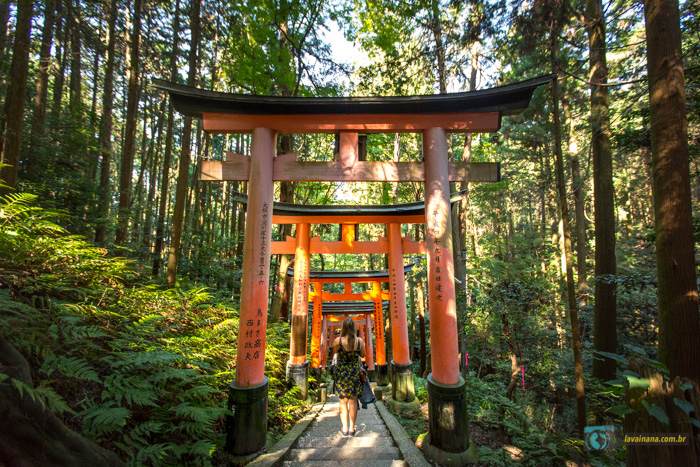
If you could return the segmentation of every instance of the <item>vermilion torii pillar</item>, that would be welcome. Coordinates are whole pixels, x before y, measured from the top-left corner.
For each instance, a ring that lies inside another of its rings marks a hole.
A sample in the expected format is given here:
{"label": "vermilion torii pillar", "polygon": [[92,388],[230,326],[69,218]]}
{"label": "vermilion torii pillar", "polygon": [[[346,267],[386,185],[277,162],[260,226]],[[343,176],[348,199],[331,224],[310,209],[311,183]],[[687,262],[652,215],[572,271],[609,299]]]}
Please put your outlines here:
{"label": "vermilion torii pillar", "polygon": [[415,399],[413,379],[410,357],[406,305],[406,298],[401,229],[401,224],[391,223],[387,225],[389,249],[389,263],[391,307],[392,351],[393,357],[391,374],[392,386],[392,396],[396,401],[409,402]]}
{"label": "vermilion torii pillar", "polygon": [[266,441],[266,425],[248,426],[249,419],[267,419],[268,378],[264,375],[267,316],[269,289],[270,246],[271,242],[273,191],[272,171],[276,148],[276,132],[268,128],[257,128],[253,130],[249,179],[248,209],[245,236],[243,270],[247,272],[242,277],[238,345],[235,382],[230,384],[230,408],[235,407],[237,416],[229,418],[229,433],[236,433],[235,437],[229,437],[227,444],[230,452],[241,455],[262,449]]}
{"label": "vermilion torii pillar", "polygon": [[375,372],[376,381],[378,386],[387,386],[389,383],[389,376],[384,343],[384,324],[381,294],[381,283],[375,280],[372,284],[372,288],[374,307],[374,326],[377,343],[376,349]]}
{"label": "vermilion torii pillar", "polygon": [[296,229],[296,242],[293,296],[292,305],[292,331],[290,342],[290,360],[287,365],[290,378],[294,383],[301,388],[302,399],[306,400],[308,389],[308,378],[309,362],[307,361],[308,297],[310,262],[310,225],[306,223],[298,223]]}
{"label": "vermilion torii pillar", "polygon": [[[227,450],[233,454],[252,455],[264,446],[266,437],[267,381],[264,374],[264,360],[271,225],[269,211],[272,206],[273,181],[339,181],[426,182],[425,218],[431,243],[428,248],[430,290],[429,294],[433,372],[428,379],[430,414],[430,438],[426,454],[439,460],[442,452],[463,459],[469,454],[469,446],[464,384],[459,375],[449,210],[448,181],[497,181],[501,178],[498,163],[451,163],[447,161],[445,132],[469,133],[498,131],[502,117],[516,114],[527,108],[535,88],[552,80],[551,75],[496,88],[463,93],[423,96],[390,97],[300,98],[240,95],[207,91],[154,79],[156,87],[169,93],[175,109],[191,117],[201,118],[204,130],[211,133],[253,133],[252,157],[230,154],[225,161],[207,161],[202,164],[201,180],[248,180],[251,191],[248,209],[240,317],[241,321],[236,378],[230,392],[231,410]],[[357,142],[359,133],[423,133],[424,162],[358,161]],[[341,133],[340,155],[337,162],[299,162],[293,154],[274,157],[276,133]],[[361,248],[342,248],[337,253],[364,253]],[[387,220],[377,216],[379,224]]]}
{"label": "vermilion torii pillar", "polygon": [[445,131],[441,128],[430,128],[423,131],[423,150],[425,165],[426,242],[428,263],[429,311],[431,331],[431,356],[432,372],[428,377],[429,430],[430,442],[426,448],[432,458],[440,459],[443,451],[459,454],[461,458],[473,460],[477,458],[474,446],[470,444],[465,383],[459,374],[459,360],[452,357],[458,353],[456,301],[455,296],[452,233],[447,148]]}

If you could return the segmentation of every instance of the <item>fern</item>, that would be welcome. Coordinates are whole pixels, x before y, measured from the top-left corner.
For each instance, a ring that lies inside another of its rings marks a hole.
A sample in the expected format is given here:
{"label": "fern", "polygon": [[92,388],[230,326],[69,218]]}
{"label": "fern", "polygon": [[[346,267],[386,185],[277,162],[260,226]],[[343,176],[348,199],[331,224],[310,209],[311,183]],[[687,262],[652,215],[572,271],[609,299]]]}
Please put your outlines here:
{"label": "fern", "polygon": [[102,392],[102,400],[113,400],[121,405],[123,399],[129,405],[149,406],[154,407],[158,406],[157,402],[158,396],[152,384],[145,380],[137,376],[133,376],[124,378],[122,374],[110,376],[107,380],[105,386],[106,389]]}
{"label": "fern", "polygon": [[67,413],[75,415],[76,413],[58,393],[47,387],[37,387],[34,391],[37,396],[41,397],[43,401],[45,401],[44,407],[48,406],[50,410],[56,413]]}
{"label": "fern", "polygon": [[214,453],[215,445],[207,440],[199,440],[190,448],[190,452],[195,455],[200,456],[210,456]]}
{"label": "fern", "polygon": [[76,414],[61,396],[51,389],[47,387],[42,386],[34,388],[26,384],[19,380],[15,379],[4,373],[0,373],[0,385],[7,381],[19,392],[20,397],[28,396],[34,401],[39,403],[45,411],[47,407],[52,411],[60,413],[67,413]]}
{"label": "fern", "polygon": [[120,429],[126,425],[127,419],[130,417],[131,413],[126,407],[96,406],[84,410],[77,415],[83,416],[83,428],[86,433],[93,433],[99,435],[113,432]]}
{"label": "fern", "polygon": [[219,415],[205,408],[193,406],[186,402],[184,402],[170,409],[172,411],[179,417],[186,418],[199,423],[213,423],[214,418]]}
{"label": "fern", "polygon": [[97,372],[83,359],[75,357],[58,357],[54,355],[48,355],[45,359],[41,369],[48,377],[56,370],[62,373],[65,377],[80,380],[100,382]]}
{"label": "fern", "polygon": [[[238,310],[230,304],[212,304],[212,294],[205,288],[180,286],[164,290],[137,277],[126,259],[107,257],[104,249],[95,248],[83,239],[44,229],[29,218],[56,219],[54,214],[31,208],[33,197],[18,197],[10,201],[12,216],[0,219],[0,278],[9,288],[0,290],[0,329],[30,360],[42,364],[37,377],[44,377],[35,390],[15,382],[15,390],[64,415],[67,425],[81,428],[88,436],[107,447],[119,449],[132,465],[207,465],[216,451],[222,448],[221,430],[226,412],[226,388],[234,376],[238,325]],[[270,378],[269,420],[272,430],[283,432],[305,411],[307,405],[295,399],[296,391],[286,391],[284,362],[288,359],[289,329],[284,324],[269,323],[265,372]],[[0,375],[0,384],[12,384],[8,377]],[[26,302],[14,301],[21,296]]]}

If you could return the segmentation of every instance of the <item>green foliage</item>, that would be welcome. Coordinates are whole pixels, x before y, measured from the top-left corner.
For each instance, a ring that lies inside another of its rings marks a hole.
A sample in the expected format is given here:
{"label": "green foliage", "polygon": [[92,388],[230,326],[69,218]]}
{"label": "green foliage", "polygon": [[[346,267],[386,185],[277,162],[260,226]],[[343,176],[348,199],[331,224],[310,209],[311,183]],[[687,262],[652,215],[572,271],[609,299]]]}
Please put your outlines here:
{"label": "green foliage", "polygon": [[[12,378],[9,382],[21,393],[28,395],[50,409],[62,414],[68,425],[137,465],[208,465],[222,448],[228,384],[234,378],[238,313],[233,303],[222,301],[215,303],[211,294],[202,287],[164,289],[142,281],[124,259],[107,257],[104,250],[96,249],[80,238],[68,235],[49,220],[56,214],[32,206],[33,196],[12,195],[0,203],[0,329],[37,369],[34,389]],[[309,408],[298,400],[298,391],[287,391],[284,364],[288,359],[288,329],[284,324],[270,323],[267,342],[266,374],[270,377],[269,427],[280,436]],[[8,375],[0,374],[0,381],[9,379]]]}

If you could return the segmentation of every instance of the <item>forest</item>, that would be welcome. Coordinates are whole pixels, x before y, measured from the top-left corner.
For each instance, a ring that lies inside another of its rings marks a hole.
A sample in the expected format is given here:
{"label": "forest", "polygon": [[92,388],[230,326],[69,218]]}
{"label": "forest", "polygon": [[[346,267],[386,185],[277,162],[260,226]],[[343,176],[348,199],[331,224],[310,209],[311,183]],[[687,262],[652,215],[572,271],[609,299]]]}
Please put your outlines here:
{"label": "forest", "polygon": [[[471,435],[483,465],[700,465],[700,318],[695,247],[700,238],[700,3],[689,0],[413,0],[247,0],[0,0],[0,397],[0,465],[229,465],[225,442],[227,388],[235,376],[246,213],[239,194],[248,192],[247,182],[206,183],[198,179],[202,161],[224,160],[226,152],[250,154],[250,134],[208,134],[199,120],[181,115],[151,80],[160,79],[212,91],[290,97],[431,95],[481,90],[551,74],[554,80],[536,91],[526,111],[504,118],[497,133],[448,134],[448,155],[453,162],[500,162],[501,182],[452,184],[451,191],[463,193],[452,214],[460,353],[468,356],[466,374]],[[273,255],[271,264],[265,374],[269,378],[268,437],[275,441],[289,431],[311,407],[287,381],[285,367],[290,357],[291,255]],[[305,205],[387,205],[424,200],[422,182],[275,182],[275,201]],[[425,255],[405,256],[414,266],[406,278],[409,335],[416,396],[426,405],[431,333]],[[612,450],[587,450],[584,433],[589,426],[615,426],[619,433],[688,433],[691,442],[681,447],[619,444]],[[422,161],[421,134],[361,134],[367,161]],[[294,152],[301,161],[333,161],[337,151],[336,134],[278,136],[278,155]],[[387,268],[386,255],[316,255],[311,256],[311,271],[373,271]],[[414,440],[428,429],[424,416],[398,417]],[[310,236],[338,240],[340,225],[314,224]],[[360,241],[386,236],[384,225],[365,225],[358,231]],[[273,225],[273,241],[295,235],[293,224]],[[403,224],[403,235],[425,241],[424,226]]]}

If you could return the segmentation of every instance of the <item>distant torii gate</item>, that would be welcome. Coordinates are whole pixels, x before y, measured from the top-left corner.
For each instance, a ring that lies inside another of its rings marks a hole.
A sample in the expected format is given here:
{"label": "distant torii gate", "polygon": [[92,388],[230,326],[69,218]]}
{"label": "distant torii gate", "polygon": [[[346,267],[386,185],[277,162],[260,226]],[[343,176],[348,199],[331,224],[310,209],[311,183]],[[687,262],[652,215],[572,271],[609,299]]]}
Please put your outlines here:
{"label": "distant torii gate", "polygon": [[[251,157],[233,156],[225,162],[208,161],[202,164],[201,180],[249,180],[249,197],[245,236],[236,376],[229,393],[233,416],[229,418],[227,450],[234,455],[249,455],[260,451],[266,444],[268,379],[264,374],[264,362],[268,301],[271,230],[274,181],[424,181],[427,244],[432,373],[428,377],[429,415],[429,439],[427,454],[446,452],[468,457],[475,451],[469,440],[465,382],[459,374],[456,309],[449,192],[449,181],[499,181],[499,166],[493,163],[450,163],[448,159],[446,133],[493,132],[500,128],[502,116],[517,114],[526,108],[535,89],[551,80],[551,75],[501,87],[464,93],[402,97],[299,98],[243,95],[207,91],[154,79],[155,87],[168,92],[175,108],[186,115],[202,119],[204,130],[213,133],[252,133]],[[422,133],[424,162],[358,162],[358,137],[360,133]],[[291,154],[276,157],[276,134],[340,133],[340,150],[337,162],[302,162]]]}
{"label": "distant torii gate", "polygon": [[[377,331],[376,368],[376,380],[378,385],[385,386],[389,384],[389,377],[385,349],[383,322],[384,303],[389,302],[391,309],[404,308],[404,319],[391,318],[392,334],[396,336],[392,341],[394,352],[406,360],[399,360],[398,369],[410,366],[410,358],[408,348],[407,322],[405,318],[405,297],[396,305],[392,299],[392,291],[381,291],[381,282],[391,283],[392,277],[389,270],[379,271],[316,271],[301,279],[302,282],[310,282],[315,291],[308,295],[312,313],[311,368],[318,368],[323,365],[321,357],[324,351],[325,328],[328,324],[328,315],[355,315],[359,313],[370,315],[374,323],[369,322],[362,324],[368,337],[367,350],[371,360],[368,364],[371,376],[375,376],[375,363],[373,358],[371,337],[373,324]],[[309,365],[306,361],[306,350],[303,356],[294,356],[294,348],[291,350],[290,371],[297,385],[301,386],[304,394]],[[409,401],[414,399],[413,381],[410,372],[397,370],[397,362],[392,362],[392,375],[402,373],[402,378],[410,381],[401,382],[398,386],[404,389],[396,394],[397,384],[393,385],[392,393],[394,398],[403,401]],[[306,340],[307,324],[305,319],[304,325],[292,326],[292,342]],[[353,225],[342,224],[341,230],[344,234],[342,244],[352,248]],[[321,290],[324,283],[344,283],[344,293],[332,294]],[[353,293],[350,286],[354,283],[368,283],[372,289],[363,293]],[[402,281],[405,274],[411,270],[412,265],[405,265],[400,273]],[[302,314],[295,306],[303,307],[303,302],[296,302],[292,312],[296,315]],[[360,311],[362,301],[368,302],[365,311]],[[288,275],[297,276],[293,268],[289,268]],[[344,304],[347,309],[338,306],[334,304]],[[296,291],[302,286],[297,285]],[[376,242],[365,242],[371,244]]]}
{"label": "distant torii gate", "polygon": [[[349,316],[353,319],[360,330],[364,329],[365,347],[366,353],[365,362],[368,367],[368,376],[371,381],[375,381],[374,347],[372,341],[373,334],[372,330],[374,326],[377,307],[374,302],[333,302],[323,308],[323,318],[321,326],[320,355],[319,365],[321,370],[325,369],[327,365],[326,357],[328,353],[328,349],[335,330],[341,331],[343,319]],[[377,335],[377,355],[385,356],[384,349],[383,329]],[[383,300],[380,304],[382,311],[389,308],[389,300]],[[313,312],[313,303],[310,303],[310,312]],[[385,375],[382,382],[386,383],[387,379]],[[357,318],[358,314],[365,318]],[[383,363],[384,371],[387,364]]]}

